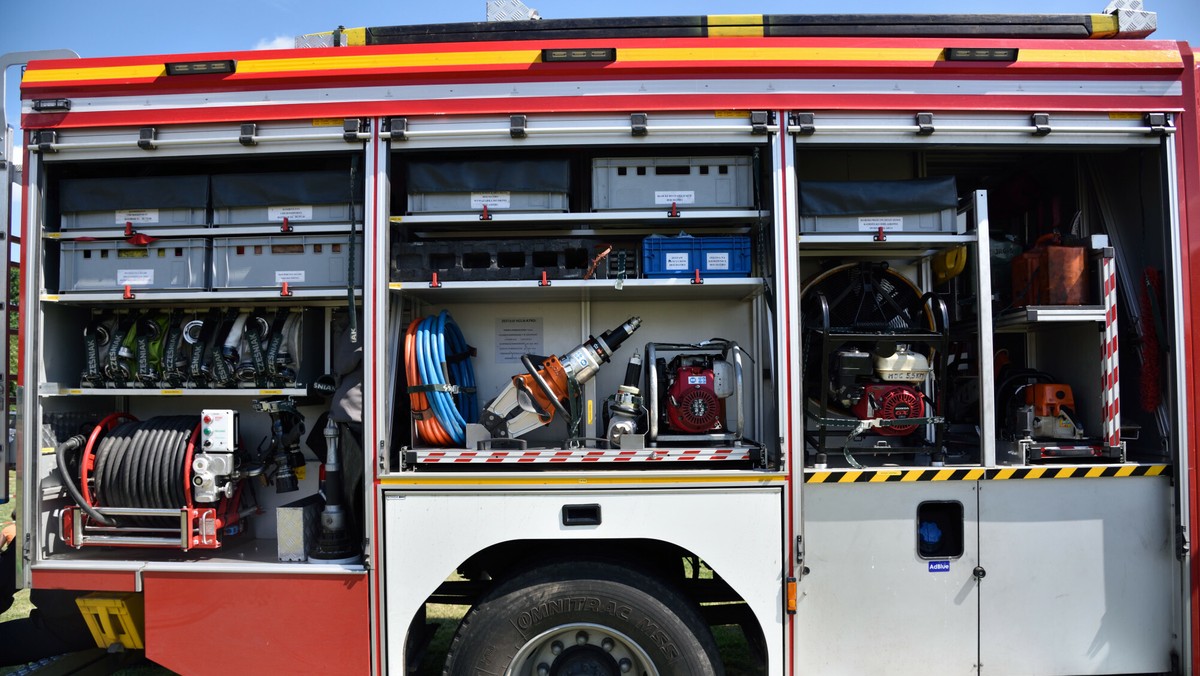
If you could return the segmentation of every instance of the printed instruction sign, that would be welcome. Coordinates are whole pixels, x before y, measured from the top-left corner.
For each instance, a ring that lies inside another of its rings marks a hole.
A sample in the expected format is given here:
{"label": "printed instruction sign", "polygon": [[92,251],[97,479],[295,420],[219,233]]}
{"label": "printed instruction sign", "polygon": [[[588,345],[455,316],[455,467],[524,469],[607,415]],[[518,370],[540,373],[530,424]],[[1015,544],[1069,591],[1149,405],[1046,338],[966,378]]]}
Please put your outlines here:
{"label": "printed instruction sign", "polygon": [[311,221],[313,218],[313,207],[310,205],[294,205],[290,206],[268,206],[268,221],[282,221],[286,218],[289,221]]}
{"label": "printed instruction sign", "polygon": [[500,318],[496,320],[496,333],[495,337],[496,353],[496,363],[504,364],[513,363],[520,363],[521,357],[526,354],[543,355],[543,318],[537,318]]}
{"label": "printed instruction sign", "polygon": [[115,224],[122,225],[125,223],[149,223],[154,224],[159,223],[159,209],[124,209],[115,211]]}
{"label": "printed instruction sign", "polygon": [[302,283],[306,281],[305,279],[306,271],[302,270],[298,270],[294,271],[275,271],[275,283],[278,284],[285,282],[290,283]]}
{"label": "printed instruction sign", "polygon": [[499,192],[471,192],[471,209],[481,209],[485,207],[492,209],[508,209],[511,205],[511,194],[507,191]]}
{"label": "printed instruction sign", "polygon": [[878,232],[881,227],[884,232],[896,232],[903,231],[903,222],[904,220],[902,216],[862,216],[858,218],[858,227],[859,231],[870,232]]}
{"label": "printed instruction sign", "polygon": [[685,204],[695,204],[695,191],[655,191],[655,205]]}
{"label": "printed instruction sign", "polygon": [[730,268],[730,257],[729,252],[711,252],[706,254],[706,269],[709,271],[728,271]]}
{"label": "printed instruction sign", "polygon": [[690,269],[689,260],[689,253],[685,252],[667,252],[664,257],[664,269],[671,271],[685,271]]}
{"label": "printed instruction sign", "polygon": [[117,286],[135,286],[152,285],[154,282],[154,269],[118,269],[117,274]]}

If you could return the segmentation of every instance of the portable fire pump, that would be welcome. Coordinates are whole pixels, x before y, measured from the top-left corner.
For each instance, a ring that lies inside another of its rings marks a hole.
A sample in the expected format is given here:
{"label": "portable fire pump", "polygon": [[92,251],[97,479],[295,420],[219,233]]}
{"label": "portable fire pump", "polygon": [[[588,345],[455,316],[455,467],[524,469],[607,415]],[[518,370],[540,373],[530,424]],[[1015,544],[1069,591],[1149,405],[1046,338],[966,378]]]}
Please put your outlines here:
{"label": "portable fire pump", "polygon": [[[841,265],[813,278],[802,291],[805,385],[811,422],[809,441],[817,464],[824,465],[830,449],[839,448],[850,466],[861,467],[851,453],[929,453],[935,463],[942,459],[945,421],[935,406],[944,379],[944,356],[947,349],[948,312],[944,303],[933,294],[922,294],[911,281],[884,263],[865,262]],[[925,433],[928,425],[934,430],[932,435]]]}
{"label": "portable fire pump", "polygon": [[1003,425],[1001,430],[1002,446],[1012,460],[1022,462],[1077,458],[1123,457],[1122,446],[1109,447],[1100,437],[1087,434],[1076,400],[1073,388],[1049,373],[1028,369],[1019,369],[1005,375],[997,385],[997,402],[1001,409]]}
{"label": "portable fire pump", "polygon": [[[649,438],[651,442],[731,442],[739,440],[744,426],[741,349],[734,341],[715,338],[695,344],[647,343],[645,350],[650,429]],[[731,426],[727,421],[727,402],[732,398],[736,405],[735,421]]]}

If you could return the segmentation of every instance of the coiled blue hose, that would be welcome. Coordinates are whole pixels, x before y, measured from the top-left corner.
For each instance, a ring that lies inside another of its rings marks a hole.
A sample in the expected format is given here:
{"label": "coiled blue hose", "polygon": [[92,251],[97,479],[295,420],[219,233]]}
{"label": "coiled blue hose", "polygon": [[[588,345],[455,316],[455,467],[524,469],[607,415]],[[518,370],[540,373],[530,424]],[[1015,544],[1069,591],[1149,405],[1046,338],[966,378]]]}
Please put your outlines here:
{"label": "coiled blue hose", "polygon": [[[461,445],[465,443],[465,424],[477,422],[478,416],[477,396],[475,390],[475,377],[469,354],[470,348],[459,328],[444,309],[439,315],[424,318],[418,326],[415,344],[415,357],[422,386],[458,386],[454,393],[439,387],[432,388],[427,394],[427,398],[438,422],[455,443]],[[450,351],[450,360],[447,360],[447,347]]]}

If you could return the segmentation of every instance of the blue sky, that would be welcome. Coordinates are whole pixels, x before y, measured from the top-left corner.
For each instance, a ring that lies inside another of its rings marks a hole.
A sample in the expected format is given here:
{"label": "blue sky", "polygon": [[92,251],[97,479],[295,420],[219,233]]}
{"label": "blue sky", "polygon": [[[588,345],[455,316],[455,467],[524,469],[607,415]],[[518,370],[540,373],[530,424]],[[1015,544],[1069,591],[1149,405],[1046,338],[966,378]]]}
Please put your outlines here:
{"label": "blue sky", "polygon": [[[68,48],[85,57],[233,50],[290,46],[294,35],[330,30],[341,24],[349,27],[472,21],[485,20],[486,0],[395,0],[391,3],[314,0],[211,0],[204,2],[169,0],[0,0],[0,23],[8,27],[0,44],[0,53],[44,49]],[[973,0],[842,0],[819,2],[808,0],[608,0],[596,3],[579,0],[525,0],[525,4],[539,11],[544,18],[619,16],[724,14],[752,12],[770,14],[874,13],[1090,13],[1103,11],[1105,0]],[[1200,0],[1146,0],[1147,9],[1159,13],[1156,38],[1185,40],[1200,46]],[[15,87],[20,74],[15,68],[8,73],[6,108],[10,124],[16,125],[19,107]]]}

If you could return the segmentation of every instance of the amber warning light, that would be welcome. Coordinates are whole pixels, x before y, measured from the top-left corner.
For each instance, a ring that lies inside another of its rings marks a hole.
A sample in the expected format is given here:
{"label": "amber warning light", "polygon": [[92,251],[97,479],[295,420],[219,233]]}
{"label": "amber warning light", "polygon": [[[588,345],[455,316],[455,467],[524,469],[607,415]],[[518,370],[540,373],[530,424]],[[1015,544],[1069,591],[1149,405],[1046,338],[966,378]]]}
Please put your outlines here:
{"label": "amber warning light", "polygon": [[1017,62],[1018,49],[1014,48],[945,48],[945,60],[954,61],[982,61],[1005,62]]}
{"label": "amber warning light", "polygon": [[230,58],[229,60],[222,60],[187,62],[165,63],[167,76],[207,74],[215,74],[234,73],[236,69],[236,62]]}
{"label": "amber warning light", "polygon": [[542,62],[616,62],[616,48],[583,48],[581,49],[542,49]]}

